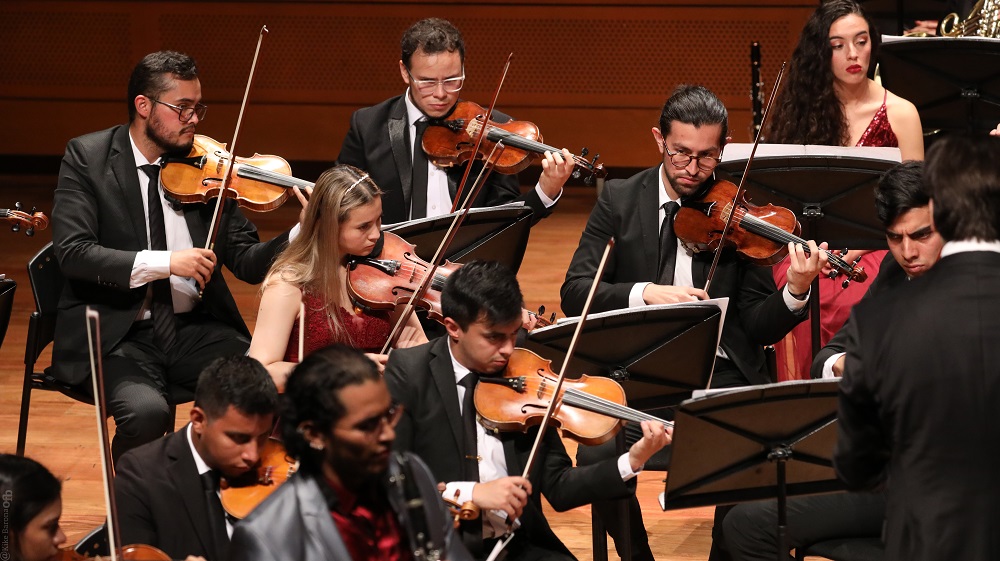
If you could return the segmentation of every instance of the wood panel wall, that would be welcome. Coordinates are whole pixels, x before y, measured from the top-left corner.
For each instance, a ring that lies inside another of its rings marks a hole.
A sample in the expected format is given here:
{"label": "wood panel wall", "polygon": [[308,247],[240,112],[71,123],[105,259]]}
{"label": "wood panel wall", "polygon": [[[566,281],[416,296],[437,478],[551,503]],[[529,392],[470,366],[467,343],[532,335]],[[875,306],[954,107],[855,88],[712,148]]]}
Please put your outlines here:
{"label": "wood panel wall", "polygon": [[730,109],[733,140],[749,139],[750,91],[749,45],[756,40],[762,44],[764,82],[771,83],[782,60],[789,56],[803,24],[817,2],[807,0],[652,0],[623,2],[588,0],[542,0],[507,2],[494,0],[474,2],[397,2],[245,1],[157,2],[145,1],[5,2],[0,8],[0,107],[7,134],[0,135],[0,155],[60,156],[69,138],[126,120],[126,81],[133,65],[148,52],[168,48],[190,53],[199,63],[208,118],[198,130],[224,142],[231,137],[260,27],[268,26],[237,153],[274,153],[293,161],[330,162],[336,157],[352,111],[403,92],[397,68],[400,34],[413,22],[428,15],[448,18],[464,32],[467,46],[467,85],[462,97],[487,105],[507,53],[515,55],[498,107],[518,118],[537,122],[548,143],[577,151],[585,145],[609,167],[646,167],[658,158],[649,133],[668,94],[678,82],[702,83],[717,93]]}

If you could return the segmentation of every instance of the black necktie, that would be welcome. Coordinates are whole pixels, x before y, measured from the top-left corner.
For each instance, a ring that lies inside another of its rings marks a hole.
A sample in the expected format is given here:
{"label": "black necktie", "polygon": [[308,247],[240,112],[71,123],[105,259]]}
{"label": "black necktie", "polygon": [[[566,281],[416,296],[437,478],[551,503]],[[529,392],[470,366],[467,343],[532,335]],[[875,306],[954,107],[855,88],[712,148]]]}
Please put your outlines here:
{"label": "black necktie", "polygon": [[212,556],[226,558],[223,554],[227,549],[230,541],[226,525],[226,515],[224,511],[218,494],[220,477],[219,473],[213,470],[200,474],[207,503],[209,529],[212,535],[215,549]]}
{"label": "black necktie", "polygon": [[470,372],[458,383],[465,388],[462,407],[464,443],[464,476],[467,481],[480,481],[476,418],[476,411],[474,403],[474,390],[479,378],[477,374]]}
{"label": "black necktie", "polygon": [[[169,278],[152,281],[151,286],[152,291],[151,312],[153,322],[154,336],[158,344],[165,350],[169,349],[173,345],[176,335],[176,326]],[[149,164],[140,166],[150,179],[147,191],[149,228],[150,232],[149,250],[167,250],[166,236],[163,213],[159,195],[159,184],[158,180],[159,166]]]}
{"label": "black necktie", "polygon": [[425,119],[415,122],[416,130],[413,148],[411,192],[412,204],[411,209],[411,219],[423,218],[426,216],[428,180],[427,174],[428,168],[428,161],[422,146],[422,136],[427,127],[429,122]]}
{"label": "black necktie", "polygon": [[677,202],[669,201],[663,205],[665,215],[661,224],[659,235],[659,259],[657,284],[668,285],[673,285],[676,260],[677,242],[673,227],[674,218],[680,206]]}

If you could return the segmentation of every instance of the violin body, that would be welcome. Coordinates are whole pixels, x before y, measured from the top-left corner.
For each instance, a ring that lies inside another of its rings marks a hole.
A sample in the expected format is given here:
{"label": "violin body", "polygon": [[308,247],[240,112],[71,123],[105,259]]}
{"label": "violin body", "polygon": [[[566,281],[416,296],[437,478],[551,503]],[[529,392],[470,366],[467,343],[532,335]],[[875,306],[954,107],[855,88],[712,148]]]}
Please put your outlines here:
{"label": "violin body", "polygon": [[[203,135],[195,135],[192,149],[186,158],[164,157],[159,181],[165,190],[182,203],[200,203],[207,202],[220,195],[226,167],[233,156],[226,150],[226,145]],[[226,196],[235,199],[241,207],[260,212],[273,210],[281,206],[288,197],[287,186],[260,179],[260,174],[290,176],[292,170],[286,160],[277,156],[255,154],[252,158],[236,157]]]}
{"label": "violin body", "polygon": [[[423,148],[431,162],[440,167],[449,167],[461,164],[473,157],[477,135],[483,128],[486,109],[473,102],[463,101],[456,104],[454,111],[444,120],[432,121],[424,133],[422,141]],[[525,150],[508,145],[496,160],[494,169],[501,174],[516,174],[529,166],[536,155]],[[537,143],[542,141],[541,133],[535,124],[525,121],[510,121],[503,124],[490,120],[488,130],[499,129]],[[482,159],[492,150],[496,143],[487,136],[482,143]]]}
{"label": "violin body", "polygon": [[[526,349],[516,348],[512,354],[502,378],[481,377],[475,391],[474,402],[482,424],[490,430],[526,432],[531,427],[542,423],[558,377],[550,368],[551,362]],[[561,434],[585,445],[596,445],[609,441],[625,423],[617,418],[586,410],[570,404],[573,400],[567,400],[567,394],[585,393],[619,405],[625,405],[625,393],[620,384],[609,378],[583,376],[576,380],[564,380],[552,421],[560,430]]]}
{"label": "violin body", "polygon": [[[170,556],[161,550],[153,546],[142,544],[136,544],[122,547],[119,552],[118,558],[127,561],[172,561]],[[55,558],[55,561],[93,561],[103,559],[110,559],[110,556],[92,555],[94,556],[79,553],[72,549],[62,549]]]}
{"label": "violin body", "polygon": [[[725,239],[727,247],[735,247],[739,254],[757,265],[768,266],[780,261],[788,254],[787,241],[777,240],[779,236],[761,232],[761,221],[772,228],[797,237],[802,229],[794,214],[789,209],[772,205],[756,206],[742,198],[736,205],[736,215]],[[677,237],[692,251],[715,251],[727,222],[738,187],[729,181],[717,181],[700,198],[684,201],[674,220],[674,230]]]}
{"label": "violin body", "polygon": [[227,513],[238,519],[243,519],[292,475],[297,471],[298,463],[289,458],[282,442],[274,438],[269,438],[261,449],[259,465],[239,479],[224,479],[220,485],[222,506]]}

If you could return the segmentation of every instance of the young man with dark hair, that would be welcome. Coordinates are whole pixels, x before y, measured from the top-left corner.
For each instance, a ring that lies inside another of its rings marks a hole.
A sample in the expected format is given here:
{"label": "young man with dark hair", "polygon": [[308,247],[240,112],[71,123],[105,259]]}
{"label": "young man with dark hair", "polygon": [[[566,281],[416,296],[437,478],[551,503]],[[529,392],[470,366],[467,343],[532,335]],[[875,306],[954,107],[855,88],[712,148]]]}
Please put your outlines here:
{"label": "young man with dark hair", "polygon": [[[415,23],[404,33],[401,43],[400,75],[407,88],[403,95],[391,98],[377,105],[361,109],[354,113],[336,162],[353,165],[368,172],[383,191],[383,220],[386,224],[449,213],[467,164],[442,169],[429,161],[421,146],[422,133],[430,123],[449,117],[456,105],[465,80],[465,45],[460,31],[449,22],[438,18],[428,18]],[[574,170],[572,155],[565,148],[561,153],[546,153],[542,163],[543,170],[537,185],[527,193],[521,195],[516,175],[490,174],[479,196],[473,203],[474,207],[493,206],[520,200],[533,210],[535,223],[546,216],[561,194],[563,185]],[[481,161],[475,161],[466,186],[462,191],[465,197],[482,167]],[[494,110],[491,120],[502,123],[510,120],[509,116]]]}
{"label": "young man with dark hair", "polygon": [[463,525],[463,539],[473,554],[483,559],[506,530],[508,520],[517,520],[514,540],[507,546],[508,559],[573,559],[572,555],[552,531],[543,515],[540,496],[544,494],[554,509],[563,511],[597,501],[634,495],[636,474],[650,457],[669,442],[669,433],[662,424],[642,422],[642,438],[624,455],[585,467],[573,467],[556,431],[546,432],[529,478],[520,477],[538,429],[512,434],[490,432],[477,422],[472,397],[481,377],[502,375],[514,350],[514,341],[522,324],[522,296],[515,275],[506,267],[494,262],[471,262],[450,275],[442,292],[442,308],[447,336],[417,347],[392,352],[384,374],[391,393],[405,409],[397,431],[397,449],[412,451],[426,460],[437,480],[446,482],[444,496],[462,502],[470,500],[483,509],[483,518]]}
{"label": "young man with dark hair", "polygon": [[287,244],[288,232],[262,244],[255,229],[231,199],[226,201],[213,251],[204,248],[216,204],[177,204],[160,189],[158,178],[163,155],[188,156],[197,126],[206,115],[197,68],[192,57],[171,50],[148,54],[134,69],[128,87],[129,123],[73,139],[68,143],[54,197],[52,217],[54,251],[66,283],[59,303],[53,351],[54,375],[64,383],[89,386],[90,371],[83,317],[88,306],[100,311],[105,382],[110,412],[117,422],[112,452],[116,460],[124,451],[160,437],[170,428],[167,387],[176,386],[194,390],[197,374],[216,357],[245,353],[249,345],[249,333],[223,277],[220,265],[225,264],[241,281],[261,283],[274,256]]}
{"label": "young man with dark hair", "polygon": [[201,373],[188,425],[179,431],[125,453],[116,464],[115,491],[119,515],[121,537],[126,544],[138,543],[156,546],[176,560],[194,554],[212,561],[225,560],[233,524],[223,512],[218,493],[220,478],[235,479],[258,467],[262,447],[271,433],[278,402],[278,393],[268,372],[257,360],[240,355],[215,360]]}
{"label": "young man with dark hair", "polygon": [[945,241],[939,261],[931,270],[879,298],[859,303],[846,329],[851,330],[840,392],[837,448],[834,461],[839,477],[851,488],[864,489],[885,486],[887,498],[885,541],[887,559],[929,560],[950,559],[997,559],[1000,553],[993,522],[1000,498],[995,466],[1000,465],[1000,433],[996,429],[996,411],[1000,401],[1000,378],[995,374],[1000,358],[1000,169],[1000,139],[993,137],[951,136],[935,142],[928,152],[924,176],[931,199],[933,225]]}
{"label": "young man with dark hair", "polygon": [[[593,313],[646,305],[680,303],[725,296],[730,299],[710,386],[716,388],[770,383],[763,347],[775,343],[806,317],[810,285],[827,261],[814,242],[809,241],[810,256],[806,257],[803,248],[789,244],[790,266],[785,287],[778,292],[769,268],[752,265],[728,248],[722,255],[708,294],[703,289],[713,259],[711,252],[691,253],[673,233],[673,217],[686,200],[695,198],[712,185],[713,174],[727,139],[727,109],[712,92],[701,86],[684,85],[677,87],[662,109],[659,125],[651,131],[662,162],[625,180],[608,181],[590,216],[561,288],[562,308],[567,315],[580,314],[608,238],[615,237],[616,244],[594,298]],[[653,559],[637,500],[630,498],[633,559],[641,560]],[[619,547],[624,536],[614,503],[594,504]],[[584,464],[604,459],[615,452],[607,445],[600,447],[579,447],[578,462]]]}
{"label": "young man with dark hair", "polygon": [[283,401],[282,422],[284,443],[290,456],[299,460],[299,471],[236,528],[229,557],[232,561],[308,561],[388,559],[435,559],[465,561],[471,559],[454,534],[452,523],[427,467],[415,456],[390,453],[402,409],[394,403],[374,363],[359,351],[337,344],[310,354],[296,367],[288,379]]}

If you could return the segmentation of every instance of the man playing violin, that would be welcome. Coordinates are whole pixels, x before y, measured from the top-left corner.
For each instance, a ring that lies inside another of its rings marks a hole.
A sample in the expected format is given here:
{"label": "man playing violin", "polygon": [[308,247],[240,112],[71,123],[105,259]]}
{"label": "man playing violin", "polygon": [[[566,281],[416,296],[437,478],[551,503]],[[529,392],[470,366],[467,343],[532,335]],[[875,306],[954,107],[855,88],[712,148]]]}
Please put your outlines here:
{"label": "man playing violin", "polygon": [[234,520],[224,512],[220,496],[222,479],[234,480],[257,468],[261,455],[261,450],[271,433],[278,403],[278,392],[266,369],[254,359],[240,355],[215,360],[200,374],[189,424],[178,431],[125,453],[116,464],[115,490],[122,541],[127,544],[140,543],[155,546],[177,560],[195,554],[211,561],[226,560]]}
{"label": "man playing violin", "polygon": [[442,291],[442,307],[447,336],[417,347],[395,350],[390,356],[384,375],[390,391],[404,409],[397,431],[396,448],[416,453],[427,461],[436,479],[446,482],[444,497],[462,502],[471,500],[484,511],[483,520],[464,523],[463,540],[476,557],[484,558],[512,520],[516,529],[512,542],[506,547],[511,559],[573,559],[572,555],[552,531],[543,515],[540,494],[544,494],[553,508],[560,512],[599,500],[621,498],[635,493],[636,476],[650,456],[668,444],[671,436],[662,424],[645,421],[641,424],[642,437],[625,455],[585,467],[574,467],[556,431],[546,431],[530,478],[520,477],[538,428],[523,433],[499,434],[487,431],[476,419],[472,397],[479,378],[504,372],[522,324],[522,297],[516,277],[509,269],[495,262],[471,262],[451,274]]}
{"label": "man playing violin", "polygon": [[[714,388],[770,383],[763,347],[781,339],[794,326],[805,319],[810,284],[827,262],[826,255],[810,240],[808,258],[802,248],[790,244],[788,282],[779,293],[768,268],[755,266],[728,249],[722,255],[708,294],[703,290],[713,256],[709,253],[690,253],[673,234],[673,216],[686,199],[696,196],[711,186],[713,173],[727,139],[727,111],[721,101],[705,87],[681,85],[665,103],[658,126],[651,131],[662,160],[659,164],[625,180],[608,181],[591,214],[561,288],[562,308],[568,316],[580,313],[608,238],[613,236],[617,242],[594,298],[592,311],[597,312],[647,305],[690,302],[709,298],[730,297],[730,301],[711,382]],[[653,559],[642,523],[632,523],[633,559]],[[615,504],[594,504],[619,547],[624,532],[617,523]],[[578,463],[592,463],[613,454],[611,446],[579,448]],[[637,501],[630,498],[631,521],[642,521]]]}
{"label": "man playing violin", "polygon": [[167,50],[147,55],[133,70],[128,87],[129,123],[73,139],[68,143],[54,197],[52,222],[54,250],[66,282],[59,304],[53,352],[54,375],[66,384],[83,386],[90,372],[83,316],[88,305],[100,312],[103,337],[103,361],[109,408],[117,424],[112,453],[117,460],[124,451],[152,440],[170,430],[169,388],[193,390],[198,373],[215,357],[246,353],[250,335],[221,273],[223,263],[241,280],[257,284],[263,279],[274,256],[288,243],[288,232],[261,244],[255,226],[247,220],[232,199],[226,201],[213,251],[204,248],[215,204],[176,205],[158,187],[160,157],[169,154],[188,155],[197,126],[206,115],[197,68],[190,56]]}
{"label": "man playing violin", "polygon": [[413,454],[392,454],[392,446],[402,409],[394,403],[375,364],[359,351],[339,344],[316,351],[305,358],[291,373],[284,393],[281,425],[288,454],[299,461],[299,470],[239,525],[234,534],[228,558],[233,561],[406,561],[411,559],[472,560],[455,535],[453,525],[427,467]]}
{"label": "man playing violin", "polygon": [[[407,89],[404,94],[355,112],[337,160],[340,164],[349,164],[368,172],[383,191],[383,222],[388,224],[449,213],[467,164],[444,169],[429,162],[421,147],[422,134],[429,120],[446,118],[454,109],[465,80],[465,45],[460,31],[447,21],[429,17],[416,23],[402,35],[399,71]],[[562,187],[574,170],[572,155],[565,149],[560,153],[546,153],[542,163],[542,174],[535,188],[521,195],[516,175],[490,174],[486,184],[472,205],[476,207],[493,206],[520,200],[533,210],[535,222],[545,217],[561,195]],[[464,193],[468,191],[482,167],[482,162],[474,162]],[[494,111],[491,120],[501,122],[511,120],[507,115]]]}

